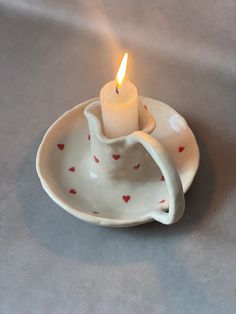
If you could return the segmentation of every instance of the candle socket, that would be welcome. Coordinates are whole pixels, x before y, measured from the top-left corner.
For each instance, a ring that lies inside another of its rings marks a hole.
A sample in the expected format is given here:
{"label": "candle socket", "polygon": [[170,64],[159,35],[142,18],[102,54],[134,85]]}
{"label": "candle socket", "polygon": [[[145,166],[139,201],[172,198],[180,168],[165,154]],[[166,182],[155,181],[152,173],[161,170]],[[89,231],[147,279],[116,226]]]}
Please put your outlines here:
{"label": "candle socket", "polygon": [[[148,157],[146,151],[138,142],[134,143],[132,137],[132,133],[129,135],[110,139],[104,134],[102,126],[102,118],[100,101],[96,101],[87,106],[84,112],[88,122],[91,147],[91,169],[95,176],[102,176],[118,180],[122,179],[135,180],[143,176],[144,167],[140,167],[139,171],[134,171],[135,167],[139,169],[139,165],[144,164],[144,160]],[[145,109],[140,100],[139,101],[139,130],[148,134],[154,130],[156,125],[156,121],[149,112]],[[95,156],[100,161],[102,162],[96,162]]]}

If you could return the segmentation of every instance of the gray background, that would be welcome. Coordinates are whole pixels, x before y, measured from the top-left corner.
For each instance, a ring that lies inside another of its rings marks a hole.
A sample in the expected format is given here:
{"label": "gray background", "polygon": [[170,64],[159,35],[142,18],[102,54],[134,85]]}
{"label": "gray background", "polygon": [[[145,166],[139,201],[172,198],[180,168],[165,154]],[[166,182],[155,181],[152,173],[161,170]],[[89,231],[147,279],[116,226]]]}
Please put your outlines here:
{"label": "gray background", "polygon": [[[236,307],[236,226],[236,187],[236,142],[236,65],[235,61],[236,41],[236,0],[166,0],[93,1],[71,0],[0,0],[0,199],[0,313],[136,313],[208,313],[236,313]],[[86,99],[97,96],[101,87],[115,76],[120,52],[127,48],[131,55],[129,70],[130,77],[137,86],[140,94],[161,100],[171,105],[185,117],[195,132],[201,151],[200,171],[186,197],[187,206],[184,218],[176,225],[166,226],[156,223],[125,229],[106,229],[86,224],[69,215],[52,202],[42,189],[35,171],[35,155],[42,136],[51,123],[65,111]]]}

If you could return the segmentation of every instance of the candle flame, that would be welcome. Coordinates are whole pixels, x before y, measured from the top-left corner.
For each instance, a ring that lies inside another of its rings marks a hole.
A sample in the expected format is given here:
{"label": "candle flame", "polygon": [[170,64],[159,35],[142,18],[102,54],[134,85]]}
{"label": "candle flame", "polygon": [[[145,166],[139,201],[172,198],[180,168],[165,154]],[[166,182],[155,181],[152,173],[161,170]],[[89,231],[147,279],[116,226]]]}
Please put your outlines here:
{"label": "candle flame", "polygon": [[125,79],[127,65],[128,57],[128,53],[125,53],[125,54],[122,60],[118,71],[117,74],[116,79],[118,88],[122,84],[124,77]]}

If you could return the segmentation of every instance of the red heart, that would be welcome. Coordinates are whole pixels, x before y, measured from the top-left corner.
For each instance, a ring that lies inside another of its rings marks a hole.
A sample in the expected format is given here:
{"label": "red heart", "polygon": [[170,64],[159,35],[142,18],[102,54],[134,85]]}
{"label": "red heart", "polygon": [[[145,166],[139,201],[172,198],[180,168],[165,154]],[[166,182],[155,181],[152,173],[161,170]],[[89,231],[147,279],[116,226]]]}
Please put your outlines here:
{"label": "red heart", "polygon": [[132,168],[136,170],[140,167],[140,164],[137,164],[137,165]]}
{"label": "red heart", "polygon": [[96,163],[99,163],[100,161],[94,154],[94,159]]}
{"label": "red heart", "polygon": [[69,190],[69,193],[72,194],[77,194],[77,191],[76,190],[72,188],[72,189]]}
{"label": "red heart", "polygon": [[72,167],[68,169],[70,172],[75,172],[75,167]]}
{"label": "red heart", "polygon": [[90,140],[91,136],[90,138],[90,133],[88,136],[88,140]]}
{"label": "red heart", "polygon": [[118,154],[113,154],[112,156],[114,160],[118,160],[121,156]]}
{"label": "red heart", "polygon": [[165,199],[164,199],[159,202],[161,204],[165,202]]}
{"label": "red heart", "polygon": [[122,197],[125,203],[126,203],[132,198],[128,195],[125,195]]}
{"label": "red heart", "polygon": [[178,149],[179,152],[183,152],[185,148],[185,146],[179,146]]}
{"label": "red heart", "polygon": [[160,179],[161,181],[165,181],[165,177],[162,175]]}
{"label": "red heart", "polygon": [[57,147],[61,150],[63,150],[65,146],[64,144],[57,144]]}

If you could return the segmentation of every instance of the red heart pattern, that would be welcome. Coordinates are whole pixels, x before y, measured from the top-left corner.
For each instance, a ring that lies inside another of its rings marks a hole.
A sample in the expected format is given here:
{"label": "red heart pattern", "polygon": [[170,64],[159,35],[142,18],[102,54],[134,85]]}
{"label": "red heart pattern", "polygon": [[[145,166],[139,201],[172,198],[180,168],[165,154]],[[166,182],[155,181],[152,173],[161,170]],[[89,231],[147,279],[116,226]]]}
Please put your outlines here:
{"label": "red heart pattern", "polygon": [[114,160],[116,160],[120,159],[121,156],[118,154],[113,154],[112,156]]}
{"label": "red heart pattern", "polygon": [[124,202],[127,203],[128,203],[131,198],[130,195],[123,195],[123,197],[122,197]]}
{"label": "red heart pattern", "polygon": [[[125,203],[127,203],[130,201],[131,197],[130,195],[123,195],[122,198]],[[64,150],[65,146],[63,143],[58,143],[60,144],[57,144],[58,149],[63,150]],[[115,161],[116,160],[120,159],[121,156],[118,154],[113,154],[112,157]],[[77,192],[74,188],[70,188],[72,189],[69,189],[69,193],[74,195],[78,193]],[[185,150],[185,146],[179,146],[178,148],[178,152],[182,152]],[[140,168],[140,164],[138,164],[134,166],[133,169],[136,170]],[[71,172],[75,172],[75,167],[73,166],[68,169]],[[100,161],[95,155],[93,156],[96,163],[99,163]],[[165,177],[162,175],[160,178],[161,181],[165,181]],[[162,204],[165,202],[165,198],[158,202],[161,204]],[[92,211],[93,214],[98,214],[100,213],[96,211]],[[88,140],[90,140],[90,133],[88,136]],[[144,107],[147,111],[147,107],[145,104]]]}
{"label": "red heart pattern", "polygon": [[77,191],[75,189],[71,188],[69,191],[70,194],[77,194]]}
{"label": "red heart pattern", "polygon": [[179,146],[178,149],[179,152],[183,152],[185,148],[185,146]]}
{"label": "red heart pattern", "polygon": [[60,143],[58,145],[57,143],[57,147],[61,150],[64,150],[65,145],[61,143]]}
{"label": "red heart pattern", "polygon": [[94,159],[96,163],[99,163],[100,161],[94,154]]}

